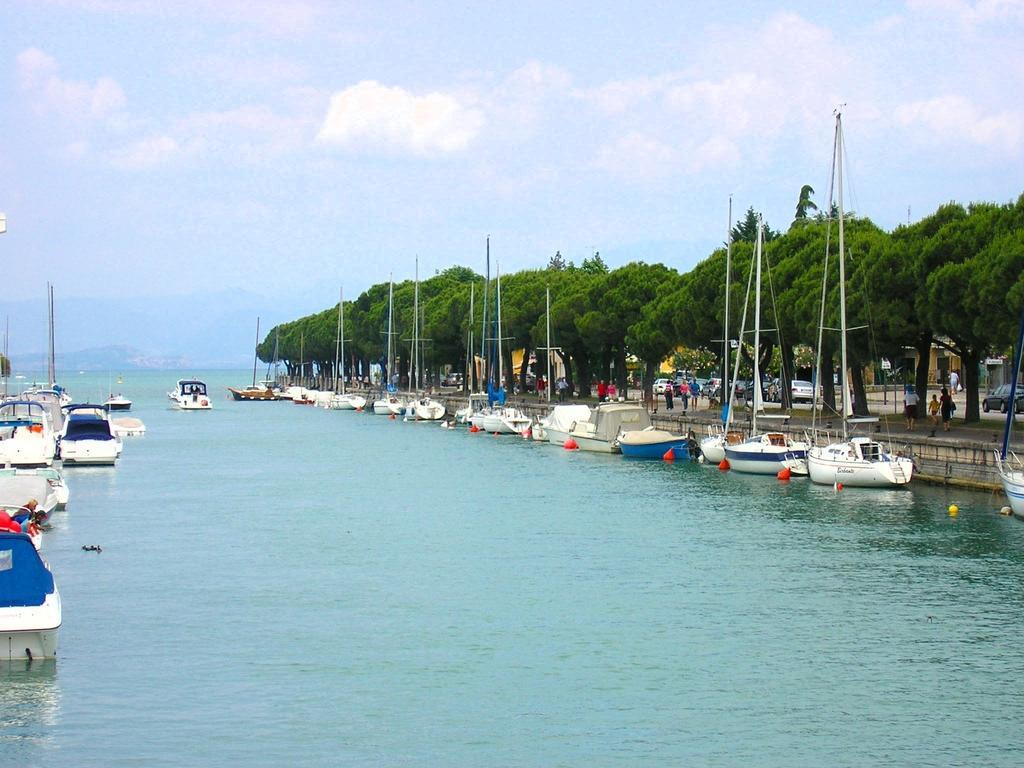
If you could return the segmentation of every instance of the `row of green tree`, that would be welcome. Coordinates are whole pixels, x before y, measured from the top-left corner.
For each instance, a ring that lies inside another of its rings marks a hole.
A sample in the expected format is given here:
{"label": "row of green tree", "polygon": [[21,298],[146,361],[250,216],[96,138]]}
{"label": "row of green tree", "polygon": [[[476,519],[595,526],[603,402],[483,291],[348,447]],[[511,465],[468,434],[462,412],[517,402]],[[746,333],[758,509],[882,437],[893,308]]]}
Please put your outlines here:
{"label": "row of green tree", "polygon": [[[960,358],[967,395],[965,418],[978,419],[978,370],[984,357],[1010,349],[1024,302],[1024,195],[1011,204],[947,204],[917,223],[887,232],[853,213],[845,215],[846,273],[849,360],[854,404],[867,404],[862,369],[883,357],[902,365],[916,353],[916,369],[905,369],[904,377],[924,399],[929,385],[930,349],[938,343]],[[502,336],[503,371],[512,372],[512,349],[541,350],[547,343],[546,291],[550,291],[551,345],[564,364],[571,386],[585,397],[597,379],[615,380],[624,390],[630,362],[639,361],[647,395],[662,363],[681,347],[697,350],[717,368],[721,361],[726,282],[726,247],[721,247],[686,274],[660,264],[632,263],[610,271],[597,253],[577,267],[556,254],[545,267],[501,276],[501,329],[485,331],[488,337]],[[795,222],[784,234],[768,230],[764,259],[762,326],[771,328],[756,351],[765,370],[771,358],[781,359],[782,394],[787,398],[801,344],[817,350],[820,326],[838,328],[839,298],[835,212],[810,216],[809,187],[803,188]],[[476,355],[480,353],[486,280],[474,271],[457,265],[421,282],[418,287],[423,360],[435,381],[443,369],[466,370],[470,340]],[[282,360],[291,375],[334,377],[338,305],[272,329],[257,350],[262,361]],[[383,361],[387,341],[389,284],[384,281],[345,303],[345,369],[349,376]],[[759,217],[751,208],[731,233],[730,336],[738,334],[744,310],[748,332],[752,327],[752,299],[745,303]],[[405,378],[410,368],[415,283],[408,281],[394,284],[394,337],[397,373]],[[838,358],[839,334],[829,330],[821,336],[822,370],[833,370]],[[494,318],[496,285],[487,286],[489,317]],[[529,355],[513,373],[525,385]],[[740,346],[747,362],[753,353],[748,334]],[[825,282],[826,243],[830,254]]]}

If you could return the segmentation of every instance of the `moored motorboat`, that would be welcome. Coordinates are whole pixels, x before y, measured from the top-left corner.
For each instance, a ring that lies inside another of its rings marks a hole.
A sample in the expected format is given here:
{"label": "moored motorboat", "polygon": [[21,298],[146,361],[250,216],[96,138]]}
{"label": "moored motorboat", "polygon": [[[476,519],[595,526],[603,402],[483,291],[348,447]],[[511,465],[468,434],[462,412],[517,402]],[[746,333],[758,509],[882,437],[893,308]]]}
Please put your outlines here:
{"label": "moored motorboat", "polygon": [[482,424],[484,431],[499,434],[523,434],[530,426],[532,420],[519,409],[509,406],[493,408],[482,418]]}
{"label": "moored motorboat", "polygon": [[333,395],[329,402],[329,408],[336,410],[355,410],[360,411],[365,408],[367,401],[366,397],[355,393],[344,393]]}
{"label": "moored motorboat", "polygon": [[26,400],[12,400],[0,404],[0,465],[25,466],[47,466],[52,464],[56,451],[56,437],[49,412],[40,402]]}
{"label": "moored motorboat", "polygon": [[669,451],[672,451],[672,458],[679,459],[688,459],[691,455],[691,441],[687,436],[675,435],[666,431],[649,427],[641,430],[632,430],[621,433],[618,439],[619,447],[623,456],[633,458],[658,459],[664,459]]}
{"label": "moored motorboat", "polygon": [[177,408],[184,410],[212,410],[212,402],[209,396],[205,382],[195,379],[183,379],[177,381],[175,389],[167,393],[168,397]]}
{"label": "moored motorboat", "polygon": [[554,406],[548,414],[539,420],[538,425],[548,441],[553,444],[561,446],[567,441],[569,434],[575,423],[589,421],[591,414],[591,408],[583,404],[564,404]]}
{"label": "moored motorboat", "polygon": [[443,403],[427,396],[423,396],[411,402],[407,408],[406,415],[406,419],[412,418],[416,421],[438,421],[442,419],[446,413],[446,409]]}
{"label": "moored motorboat", "polygon": [[51,571],[34,546],[28,535],[8,532],[0,532],[0,660],[54,658],[57,650],[58,634],[62,619],[60,595]]}
{"label": "moored motorboat", "polygon": [[641,430],[651,426],[650,416],[646,409],[638,403],[623,402],[600,403],[592,412],[589,421],[577,421],[568,433],[568,438],[573,440],[580,450],[608,453],[619,453],[618,437],[622,431]]}
{"label": "moored motorboat", "polygon": [[110,420],[111,430],[116,437],[133,437],[146,435],[146,425],[139,419],[131,417],[123,417],[121,418],[113,418]]}
{"label": "moored motorboat", "polygon": [[66,465],[114,465],[122,450],[122,444],[119,438],[114,434],[105,408],[101,405],[79,404],[69,406],[65,409],[66,413],[65,425],[59,440],[58,449],[62,462]]}
{"label": "moored motorboat", "polygon": [[[60,470],[52,467],[24,468],[10,467],[0,468],[0,484],[4,478],[23,477],[40,477],[45,479],[51,488],[56,500],[56,509],[63,509],[67,505],[70,495],[69,489]],[[23,498],[39,498],[31,492]],[[18,498],[16,493],[13,498]]]}
{"label": "moored motorboat", "polygon": [[228,387],[234,401],[275,401],[279,398],[278,393],[268,386],[250,386],[243,388],[238,388]]}
{"label": "moored motorboat", "polygon": [[26,511],[25,506],[31,499],[36,502],[35,509],[46,518],[61,504],[57,489],[47,477],[37,474],[35,470],[15,469],[12,470],[0,470],[0,508],[13,517]]}

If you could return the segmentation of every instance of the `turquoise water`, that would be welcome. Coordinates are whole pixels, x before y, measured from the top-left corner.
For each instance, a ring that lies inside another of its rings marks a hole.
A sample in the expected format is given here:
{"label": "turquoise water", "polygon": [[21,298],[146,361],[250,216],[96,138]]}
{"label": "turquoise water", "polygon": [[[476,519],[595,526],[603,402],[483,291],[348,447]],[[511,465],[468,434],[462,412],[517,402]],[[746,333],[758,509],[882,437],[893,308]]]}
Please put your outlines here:
{"label": "turquoise water", "polygon": [[[1015,718],[1024,702],[1023,524],[994,514],[999,499],[956,490],[844,491],[718,472],[708,467],[625,461],[499,437],[281,403],[232,403],[220,387],[248,380],[245,374],[207,373],[216,401],[212,413],[169,410],[165,395],[177,374],[137,373],[115,388],[132,398],[149,434],[127,442],[119,467],[68,470],[72,498],[44,542],[65,602],[57,663],[0,668],[0,764],[27,766],[564,766],[707,765],[711,766],[1018,765],[1024,740]],[[84,376],[67,380],[73,394],[95,397],[108,383]],[[945,511],[953,501],[962,508],[954,520]]]}

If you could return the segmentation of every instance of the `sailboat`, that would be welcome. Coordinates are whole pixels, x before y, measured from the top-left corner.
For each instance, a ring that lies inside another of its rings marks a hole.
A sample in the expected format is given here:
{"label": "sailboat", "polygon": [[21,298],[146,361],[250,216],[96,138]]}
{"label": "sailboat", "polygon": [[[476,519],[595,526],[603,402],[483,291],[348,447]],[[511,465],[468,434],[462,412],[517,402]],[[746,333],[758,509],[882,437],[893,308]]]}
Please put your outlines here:
{"label": "sailboat", "polygon": [[387,336],[384,376],[381,381],[382,387],[382,396],[373,402],[372,413],[379,415],[402,415],[405,410],[405,404],[397,394],[396,379],[393,373],[394,365],[392,342],[394,334],[393,307],[393,281],[389,276],[389,294]]}
{"label": "sailboat", "polygon": [[[723,378],[720,392],[728,397],[724,400],[725,417],[722,427],[713,429],[700,443],[700,450],[705,462],[719,465],[725,458],[725,449],[727,445],[740,443],[744,436],[742,432],[732,429],[734,396],[735,385],[730,386],[729,373],[729,365],[731,344],[729,334],[731,272],[732,228],[732,199],[730,195],[729,206],[729,221],[727,231],[726,267],[725,280],[725,308],[723,328]],[[732,383],[737,380],[740,357],[737,353],[736,360],[736,367],[733,374]],[[739,338],[743,337],[746,315],[745,309]],[[749,298],[750,279],[748,275],[748,300]]]}
{"label": "sailboat", "polygon": [[416,264],[416,276],[414,294],[412,354],[412,368],[410,372],[410,393],[412,397],[414,386],[417,391],[417,396],[411,398],[406,408],[406,415],[405,420],[424,421],[439,421],[444,417],[446,410],[444,404],[419,391],[422,387],[423,380],[422,352],[420,335],[418,258]]}
{"label": "sailboat", "polygon": [[[1015,409],[1012,404],[1007,408],[1007,412],[1001,449],[996,455],[996,466],[1013,513],[1017,517],[1024,518],[1024,462],[1008,449]],[[1020,327],[1016,348],[1016,352],[1010,386],[1010,392],[1017,393],[1022,356],[1024,352],[1024,312],[1022,312]]]}
{"label": "sailboat", "polygon": [[300,333],[300,349],[299,372],[299,385],[288,388],[292,395],[291,399],[293,403],[299,405],[314,405],[317,392],[304,388],[304,333]]}
{"label": "sailboat", "polygon": [[252,382],[249,387],[241,388],[227,387],[233,399],[237,401],[273,401],[277,399],[276,393],[267,385],[257,386],[256,378],[258,359],[258,349],[260,338],[260,319],[258,316],[256,327],[256,345],[254,348],[254,356]]}
{"label": "sailboat", "polygon": [[[849,436],[849,425],[877,421],[875,417],[853,419],[850,412],[847,382],[847,327],[845,281],[845,254],[842,170],[843,142],[841,112],[837,110],[835,131],[834,152],[838,198],[838,227],[841,357],[844,398],[841,440],[821,446],[812,446],[807,453],[807,465],[812,482],[819,484],[868,487],[889,487],[905,485],[912,479],[914,468],[912,458],[894,455],[886,451],[880,443],[865,436]],[[819,363],[817,380],[822,381]],[[826,260],[825,279],[827,279],[827,249]]]}
{"label": "sailboat", "polygon": [[786,468],[793,474],[807,474],[806,463],[807,442],[796,441],[781,431],[757,432],[757,420],[788,419],[789,415],[771,416],[764,413],[761,392],[761,376],[759,367],[761,270],[763,250],[763,223],[759,218],[755,250],[755,261],[756,277],[753,355],[753,389],[754,393],[751,426],[751,436],[742,442],[725,445],[725,456],[730,468],[743,473],[776,475]]}
{"label": "sailboat", "polygon": [[[362,411],[367,402],[364,396],[354,393],[347,393],[344,372],[344,326],[343,303],[343,289],[340,289],[339,294],[338,336],[336,342],[335,373],[335,382],[334,393],[328,404],[331,409],[340,410],[353,410]],[[339,373],[341,392],[338,391]]]}
{"label": "sailboat", "polygon": [[[483,429],[488,432],[499,434],[522,434],[530,427],[531,418],[527,416],[518,408],[512,406],[502,405],[492,409],[483,419]],[[504,392],[504,379],[502,345],[501,312],[501,291],[500,264],[497,268],[496,295],[496,313],[498,372],[498,383],[500,392]]]}

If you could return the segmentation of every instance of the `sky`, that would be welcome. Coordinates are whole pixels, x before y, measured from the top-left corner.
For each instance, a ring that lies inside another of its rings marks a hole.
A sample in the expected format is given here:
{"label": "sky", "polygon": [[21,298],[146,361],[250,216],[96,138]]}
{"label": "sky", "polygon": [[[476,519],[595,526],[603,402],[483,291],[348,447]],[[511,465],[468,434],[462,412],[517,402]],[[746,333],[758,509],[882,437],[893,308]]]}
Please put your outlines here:
{"label": "sky", "polygon": [[283,308],[315,311],[335,304],[339,284],[350,298],[375,282],[412,278],[417,256],[421,277],[457,263],[483,271],[486,236],[503,272],[545,266],[556,250],[578,263],[596,250],[612,268],[639,259],[688,271],[725,239],[730,194],[736,215],[753,205],[776,230],[788,228],[802,184],[812,184],[820,204],[827,194],[835,108],[843,103],[849,208],[887,229],[926,216],[947,200],[1007,202],[1024,193],[1024,0],[919,0],[851,3],[561,2],[480,3],[296,0],[7,0],[0,12],[0,204],[9,224],[0,241],[3,295],[44,300],[47,279],[62,297],[193,297],[237,288]]}

